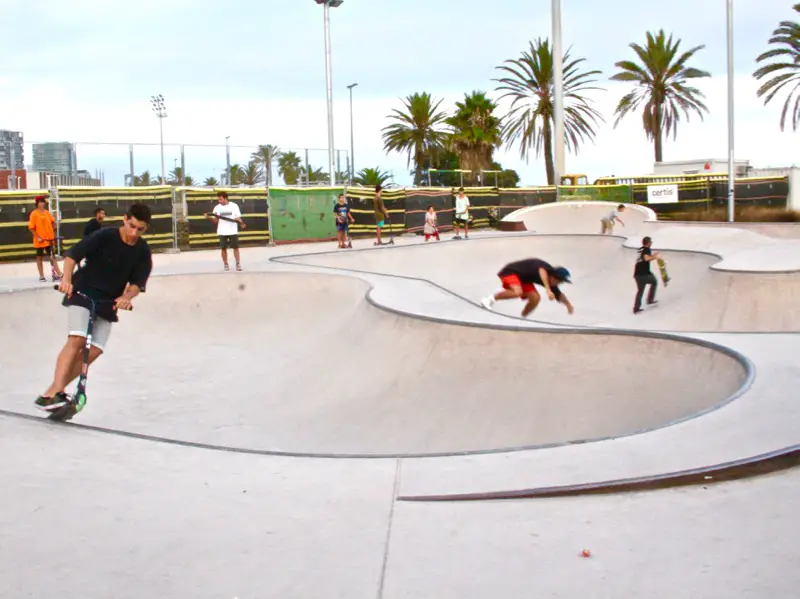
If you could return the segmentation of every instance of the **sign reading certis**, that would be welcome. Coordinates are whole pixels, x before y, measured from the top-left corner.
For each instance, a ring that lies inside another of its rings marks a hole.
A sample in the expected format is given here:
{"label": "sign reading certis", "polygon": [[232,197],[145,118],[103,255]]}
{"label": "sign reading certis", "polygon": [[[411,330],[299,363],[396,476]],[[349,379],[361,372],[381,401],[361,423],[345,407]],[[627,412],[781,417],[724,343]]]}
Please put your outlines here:
{"label": "sign reading certis", "polygon": [[651,185],[647,186],[647,196],[649,204],[670,203],[676,203],[679,201],[678,194],[678,184],[670,184],[668,185]]}

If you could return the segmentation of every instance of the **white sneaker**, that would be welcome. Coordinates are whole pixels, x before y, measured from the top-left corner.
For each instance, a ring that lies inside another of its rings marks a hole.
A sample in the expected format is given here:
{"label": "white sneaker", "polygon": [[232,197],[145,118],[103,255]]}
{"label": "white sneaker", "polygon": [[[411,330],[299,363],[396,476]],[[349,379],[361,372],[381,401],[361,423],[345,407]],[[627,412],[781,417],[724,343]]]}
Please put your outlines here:
{"label": "white sneaker", "polygon": [[481,300],[481,303],[483,307],[489,310],[491,310],[496,302],[496,301],[493,296],[487,296]]}

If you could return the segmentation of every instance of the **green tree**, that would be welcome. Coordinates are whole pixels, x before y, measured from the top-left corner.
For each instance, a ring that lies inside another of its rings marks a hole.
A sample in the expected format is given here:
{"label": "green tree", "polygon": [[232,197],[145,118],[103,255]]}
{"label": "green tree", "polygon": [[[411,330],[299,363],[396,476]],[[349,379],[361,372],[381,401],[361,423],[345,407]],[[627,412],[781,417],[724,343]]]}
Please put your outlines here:
{"label": "green tree", "polygon": [[300,178],[308,184],[327,182],[329,182],[330,178],[329,173],[323,171],[322,167],[316,168],[309,164],[308,171],[305,166],[300,167]]}
{"label": "green tree", "polygon": [[[552,51],[548,40],[537,39],[529,44],[529,49],[521,54],[520,59],[506,60],[498,69],[506,73],[505,77],[494,80],[500,84],[496,89],[504,92],[500,99],[508,97],[512,99],[509,111],[504,117],[503,138],[509,148],[519,141],[521,158],[527,159],[532,149],[538,157],[543,151],[548,184],[554,185],[554,171],[553,144],[555,101],[553,90],[554,66]],[[585,92],[601,89],[590,85],[595,81],[592,77],[602,72],[598,70],[580,71],[583,58],[573,60],[568,49],[563,56],[564,135],[566,148],[577,154],[580,144],[595,137],[595,125],[604,118],[592,105]]]}
{"label": "green tree", "polygon": [[190,175],[186,175],[184,179],[184,185],[188,187],[189,186],[193,186],[194,184],[194,180],[192,176]]}
{"label": "green tree", "polygon": [[[171,185],[180,185],[183,178],[183,171],[182,167],[176,167],[168,173],[167,183]],[[184,180],[191,180],[191,176],[187,175]],[[185,183],[185,185],[189,185],[189,183]]]}
{"label": "green tree", "polygon": [[291,152],[283,152],[278,159],[278,171],[286,185],[297,185],[301,171],[301,158],[293,151]]}
{"label": "green tree", "polygon": [[393,151],[408,154],[408,166],[414,160],[414,181],[417,186],[421,183],[423,167],[443,148],[447,137],[444,124],[447,114],[438,110],[442,100],[435,102],[429,93],[423,92],[407,96],[404,101],[403,110],[394,109],[388,118],[396,122],[383,129],[384,148],[387,153]]}
{"label": "green tree", "polygon": [[493,113],[498,106],[481,91],[474,91],[470,94],[465,94],[464,101],[456,103],[456,112],[445,121],[451,128],[450,135],[447,142],[449,147],[458,154],[461,168],[472,172],[468,178],[471,182],[477,180],[478,171],[488,169],[492,163],[494,150],[502,144],[502,138],[501,119]]}
{"label": "green tree", "polygon": [[211,186],[211,187],[219,185],[219,181],[215,178],[213,177],[209,177],[204,180],[203,185],[206,186]]}
{"label": "green tree", "polygon": [[149,186],[154,184],[152,177],[148,169],[140,175],[134,177],[134,186]]}
{"label": "green tree", "polygon": [[244,177],[244,171],[238,163],[230,164],[230,181],[227,183],[230,185],[237,185],[244,182],[242,180]]}
{"label": "green tree", "polygon": [[360,170],[354,179],[354,182],[361,185],[373,187],[380,184],[381,185],[391,178],[391,175],[387,172],[381,171],[380,167],[368,168]]}
{"label": "green tree", "polygon": [[251,159],[248,163],[247,166],[240,169],[239,178],[238,183],[254,186],[264,183],[265,177],[265,172],[263,166],[258,163],[255,159]]}
{"label": "green tree", "polygon": [[690,80],[706,77],[710,77],[710,73],[686,65],[704,45],[697,46],[679,54],[680,40],[673,41],[672,35],[667,38],[663,30],[655,34],[648,32],[645,46],[634,43],[629,44],[641,63],[625,60],[614,64],[621,71],[609,78],[614,81],[635,83],[635,88],[621,99],[615,111],[615,127],[624,116],[642,107],[642,121],[647,138],[654,143],[656,162],[663,162],[662,136],[672,134],[675,140],[681,111],[689,121],[690,112],[696,112],[703,121],[703,113],[709,111],[701,99],[705,97],[701,91],[688,85]]}
{"label": "green tree", "polygon": [[281,153],[278,147],[270,144],[260,145],[257,151],[251,154],[251,160],[254,160],[260,167],[264,175],[264,180],[267,186],[272,185],[272,165],[274,161],[279,160]]}
{"label": "green tree", "polygon": [[[756,63],[764,63],[754,73],[754,77],[759,80],[769,77],[760,87],[757,92],[759,98],[764,97],[765,106],[780,92],[789,86],[788,92],[781,112],[780,125],[781,132],[785,130],[787,116],[791,113],[793,131],[797,131],[800,120],[800,94],[798,90],[800,86],[800,25],[793,21],[781,21],[778,28],[774,30],[768,43],[774,47],[757,56]],[[800,13],[800,4],[796,4],[792,7],[795,12]],[[772,63],[765,62],[773,59],[778,59]]]}

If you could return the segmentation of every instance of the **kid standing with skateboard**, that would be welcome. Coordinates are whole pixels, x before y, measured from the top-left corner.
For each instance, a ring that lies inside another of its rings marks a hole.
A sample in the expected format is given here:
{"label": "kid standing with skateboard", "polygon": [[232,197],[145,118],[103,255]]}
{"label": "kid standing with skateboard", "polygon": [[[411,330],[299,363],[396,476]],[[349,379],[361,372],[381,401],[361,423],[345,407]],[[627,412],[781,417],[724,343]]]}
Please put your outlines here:
{"label": "kid standing with skateboard", "polygon": [[569,314],[573,314],[574,308],[566,296],[559,288],[560,283],[571,283],[569,271],[564,266],[555,267],[542,260],[533,258],[510,263],[504,266],[497,274],[501,281],[504,291],[499,292],[492,296],[485,297],[481,302],[484,307],[491,310],[496,301],[519,298],[527,301],[522,313],[522,317],[527,317],[539,304],[541,297],[535,286],[540,285],[544,287],[549,300],[557,299],[559,303],[565,305]]}
{"label": "kid standing with skateboard", "polygon": [[338,204],[335,204],[333,211],[336,215],[336,221],[338,245],[339,248],[352,247],[348,239],[349,224],[356,222],[351,213],[351,209],[345,202],[346,198],[344,192],[338,196]]}
{"label": "kid standing with skateboard", "polygon": [[647,302],[650,305],[656,304],[655,296],[657,287],[657,279],[652,273],[650,267],[650,262],[660,259],[660,254],[651,252],[652,240],[648,235],[642,239],[642,247],[638,248],[639,256],[635,265],[634,273],[634,277],[637,287],[637,291],[634,304],[633,313],[636,314],[642,311],[641,304],[646,286],[650,284],[650,289]]}
{"label": "kid standing with skateboard", "polygon": [[436,213],[433,206],[429,206],[425,215],[424,234],[427,243],[432,235],[437,241],[440,240],[438,229],[438,222]]}
{"label": "kid standing with skateboard", "polygon": [[469,211],[470,203],[469,198],[465,195],[463,187],[458,189],[458,193],[455,200],[455,207],[453,220],[453,224],[455,232],[453,239],[461,239],[460,232],[460,225],[463,225],[464,229],[464,238],[468,240],[469,218]]}
{"label": "kid standing with skateboard", "polygon": [[218,203],[214,208],[212,214],[205,213],[205,216],[217,224],[217,233],[220,239],[221,255],[225,271],[229,271],[227,249],[232,247],[236,264],[236,271],[242,271],[240,258],[239,243],[239,224],[243,229],[247,227],[242,218],[242,214],[237,204],[229,201],[227,193],[220,190],[218,194]]}

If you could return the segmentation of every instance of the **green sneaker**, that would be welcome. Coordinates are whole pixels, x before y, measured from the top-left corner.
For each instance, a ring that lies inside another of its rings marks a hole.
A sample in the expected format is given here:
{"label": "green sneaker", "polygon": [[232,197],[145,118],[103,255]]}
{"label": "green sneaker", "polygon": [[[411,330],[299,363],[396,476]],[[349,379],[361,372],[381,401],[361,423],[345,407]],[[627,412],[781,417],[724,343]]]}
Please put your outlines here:
{"label": "green sneaker", "polygon": [[34,403],[37,408],[47,412],[67,405],[70,401],[67,395],[63,392],[58,392],[53,397],[43,396],[38,396]]}

